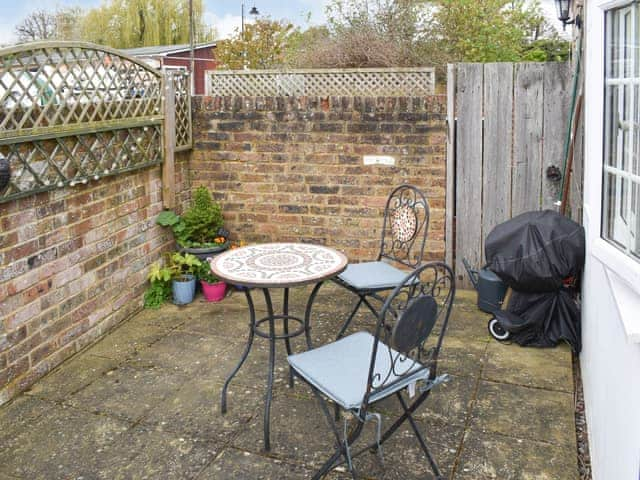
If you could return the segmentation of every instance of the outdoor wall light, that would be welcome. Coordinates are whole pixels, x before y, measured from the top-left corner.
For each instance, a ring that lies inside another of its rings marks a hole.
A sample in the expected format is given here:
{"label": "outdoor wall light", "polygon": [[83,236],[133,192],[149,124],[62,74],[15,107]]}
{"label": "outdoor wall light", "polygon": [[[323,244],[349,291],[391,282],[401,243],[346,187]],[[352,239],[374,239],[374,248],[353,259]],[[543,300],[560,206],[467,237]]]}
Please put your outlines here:
{"label": "outdoor wall light", "polygon": [[572,0],[555,0],[556,7],[558,19],[563,23],[563,29],[566,29],[566,24],[575,24],[577,28],[581,28],[582,23],[579,15],[576,15],[574,19],[570,19],[571,7]]}

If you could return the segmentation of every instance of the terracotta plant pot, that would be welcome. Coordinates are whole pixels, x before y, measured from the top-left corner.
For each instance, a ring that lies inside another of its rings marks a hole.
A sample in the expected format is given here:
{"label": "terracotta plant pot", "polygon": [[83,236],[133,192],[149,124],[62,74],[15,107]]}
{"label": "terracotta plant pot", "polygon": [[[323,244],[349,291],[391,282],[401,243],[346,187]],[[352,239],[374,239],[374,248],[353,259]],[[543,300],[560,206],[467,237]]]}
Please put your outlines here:
{"label": "terracotta plant pot", "polygon": [[225,297],[226,289],[226,283],[222,282],[218,282],[213,284],[210,284],[206,282],[201,280],[202,289],[206,301],[211,302],[216,302],[220,301]]}

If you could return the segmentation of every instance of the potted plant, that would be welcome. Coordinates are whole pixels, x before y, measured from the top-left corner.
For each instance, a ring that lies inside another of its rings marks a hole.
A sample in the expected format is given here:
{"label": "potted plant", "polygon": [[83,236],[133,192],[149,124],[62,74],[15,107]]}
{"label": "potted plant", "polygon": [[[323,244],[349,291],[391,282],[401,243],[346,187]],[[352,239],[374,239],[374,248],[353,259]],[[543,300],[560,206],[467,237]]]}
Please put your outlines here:
{"label": "potted plant", "polygon": [[220,301],[224,298],[226,291],[226,284],[213,274],[209,261],[203,261],[198,271],[198,277],[200,280],[202,287],[203,294],[206,300],[210,302],[216,302]]}
{"label": "potted plant", "polygon": [[151,267],[148,276],[150,284],[144,295],[144,307],[154,309],[160,308],[163,303],[171,298],[172,290],[171,285],[172,271],[169,267],[163,266],[160,262],[156,262]]}
{"label": "potted plant", "polygon": [[174,304],[181,305],[192,302],[195,294],[196,282],[195,274],[201,266],[200,260],[195,256],[189,253],[175,252],[168,255],[168,260],[169,268],[171,272],[173,300]]}
{"label": "potted plant", "polygon": [[180,251],[193,254],[203,261],[210,257],[227,249],[229,245],[228,238],[229,232],[223,228],[223,219],[220,204],[214,202],[208,188],[201,186],[194,191],[192,203],[182,216],[170,210],[164,211],[159,215],[156,222],[160,225],[171,228]]}

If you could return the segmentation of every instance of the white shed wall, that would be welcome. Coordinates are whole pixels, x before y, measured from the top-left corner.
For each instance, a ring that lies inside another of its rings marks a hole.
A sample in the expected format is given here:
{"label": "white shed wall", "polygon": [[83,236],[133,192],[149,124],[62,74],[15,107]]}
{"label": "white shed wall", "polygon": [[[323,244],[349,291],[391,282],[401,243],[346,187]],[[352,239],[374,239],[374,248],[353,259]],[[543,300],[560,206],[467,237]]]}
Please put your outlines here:
{"label": "white shed wall", "polygon": [[593,480],[640,480],[640,338],[640,263],[627,256],[600,237],[603,167],[604,13],[607,9],[630,3],[630,0],[586,0],[585,46],[585,159],[584,182],[584,221],[587,237],[587,251],[583,289],[583,347],[581,362],[593,473]]}
{"label": "white shed wall", "polygon": [[628,342],[603,266],[597,259],[590,257],[587,261],[583,301],[583,349],[581,360],[593,474],[593,480],[639,480],[640,472],[640,345]]}

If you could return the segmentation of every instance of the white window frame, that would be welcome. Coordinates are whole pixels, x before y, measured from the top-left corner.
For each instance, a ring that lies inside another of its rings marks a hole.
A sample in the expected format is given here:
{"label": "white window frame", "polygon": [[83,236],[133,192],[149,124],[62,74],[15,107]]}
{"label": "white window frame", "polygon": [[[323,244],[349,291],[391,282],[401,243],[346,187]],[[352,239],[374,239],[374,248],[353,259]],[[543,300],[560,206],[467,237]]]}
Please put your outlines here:
{"label": "white window frame", "polygon": [[[636,122],[636,97],[640,80],[636,67],[640,66],[636,55],[637,51],[632,51],[630,56],[627,51],[622,57],[625,61],[618,63],[618,76],[605,77],[605,89],[612,87],[617,89],[617,118],[608,118],[606,106],[604,111],[605,145],[612,122],[618,125],[615,138],[609,139],[609,143],[615,143],[615,158],[607,158],[610,152],[605,150],[605,160],[611,160],[604,163],[604,191],[603,202],[614,212],[610,218],[605,210],[602,231],[608,230],[612,236],[604,235],[638,262],[640,257],[632,252],[635,250],[637,241],[637,204],[632,201],[634,194],[638,195],[639,176],[625,169],[625,164],[629,166],[634,162],[634,154],[640,154],[636,140],[640,130]],[[631,4],[614,10],[620,15],[619,32],[607,32],[605,27],[606,42],[612,42],[630,49],[639,33],[636,28],[639,4]],[[608,204],[607,185],[610,178],[615,181],[615,192],[624,192],[624,195],[618,194],[612,199],[614,204]],[[622,72],[622,68],[630,73]]]}
{"label": "white window frame", "polygon": [[[619,8],[632,4],[632,0],[586,0],[585,47],[585,159],[584,182],[584,220],[587,236],[587,254],[601,263],[606,273],[628,339],[633,342],[640,342],[640,263],[609,241],[602,238],[603,204],[602,200],[604,173],[604,121],[605,33],[605,12],[610,9]],[[596,295],[598,292],[585,292],[585,295]],[[587,259],[587,268],[591,259]]]}

